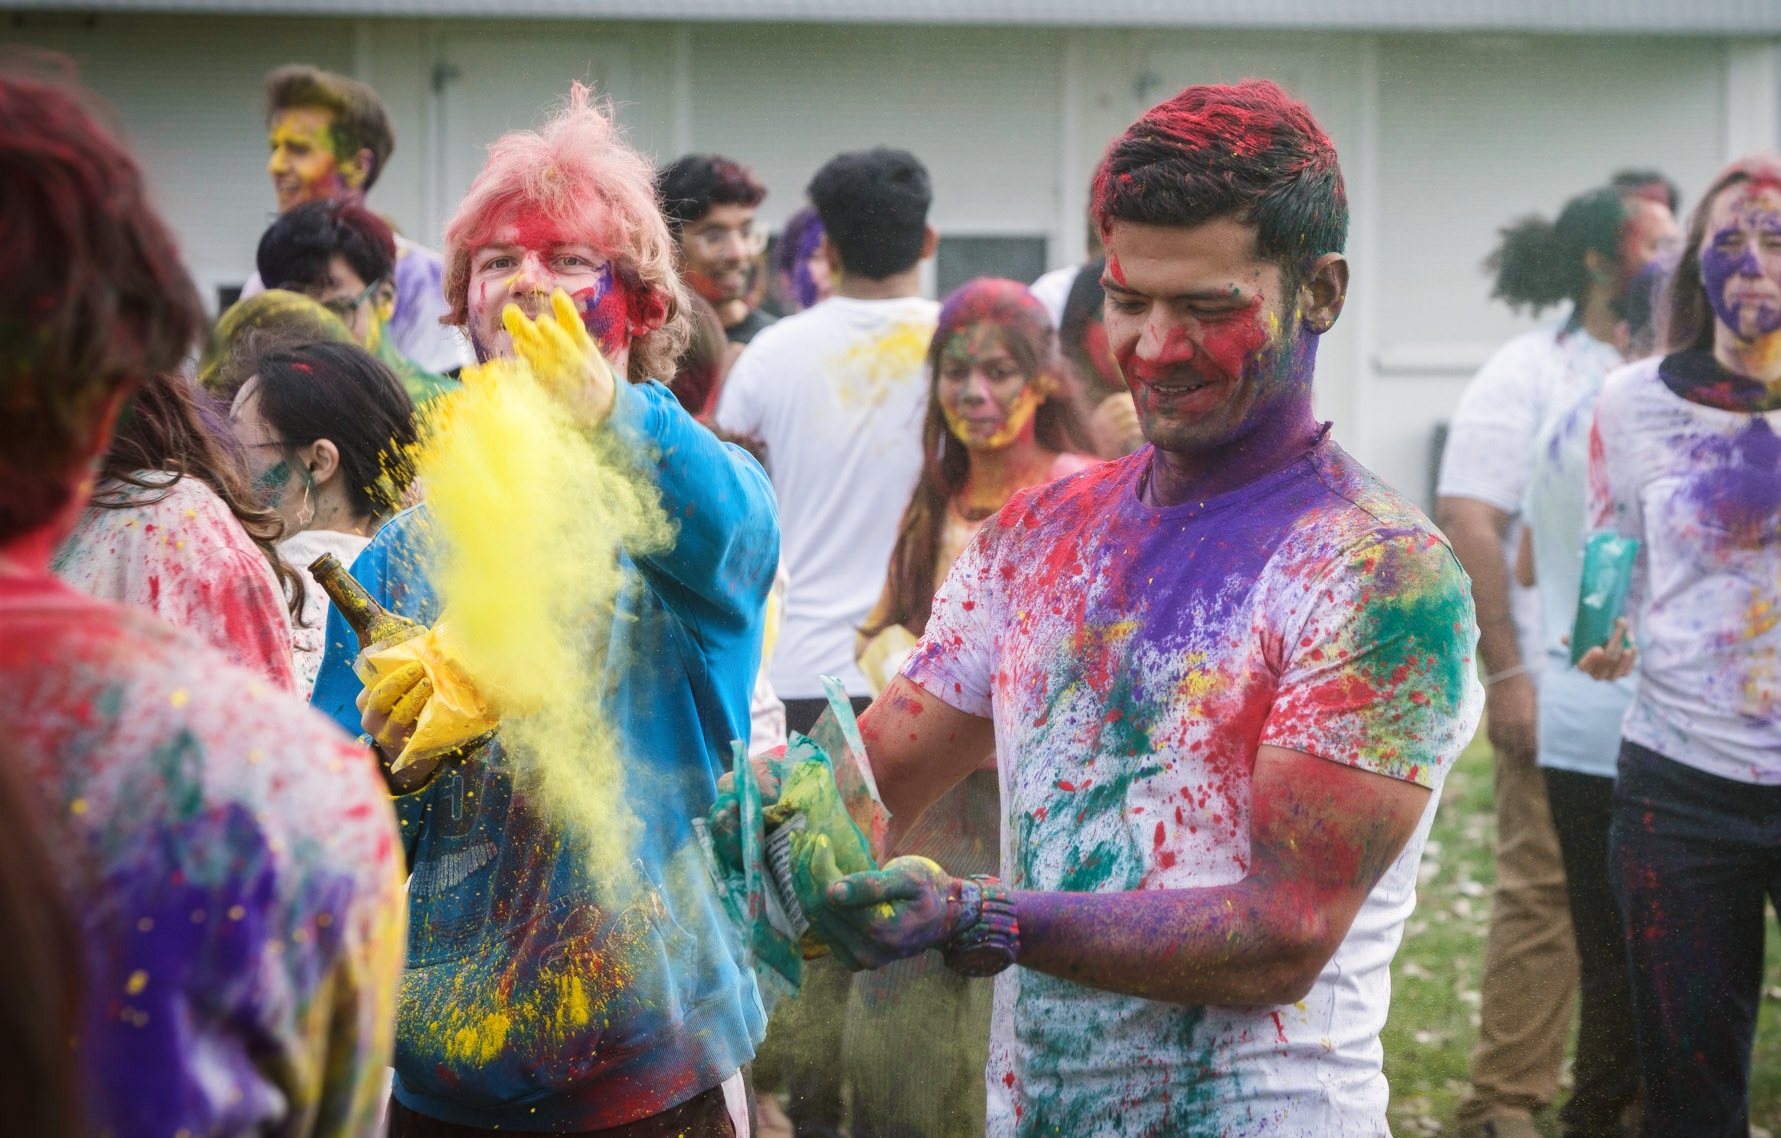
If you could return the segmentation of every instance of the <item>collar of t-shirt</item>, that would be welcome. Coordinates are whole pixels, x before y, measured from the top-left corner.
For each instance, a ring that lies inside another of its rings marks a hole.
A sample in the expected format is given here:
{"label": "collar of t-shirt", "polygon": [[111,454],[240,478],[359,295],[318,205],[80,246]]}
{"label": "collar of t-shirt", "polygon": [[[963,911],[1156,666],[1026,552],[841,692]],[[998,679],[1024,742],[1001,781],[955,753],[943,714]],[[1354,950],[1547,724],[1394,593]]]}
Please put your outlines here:
{"label": "collar of t-shirt", "polygon": [[1683,399],[1701,405],[1734,412],[1759,413],[1781,409],[1781,397],[1761,381],[1726,370],[1709,350],[1691,349],[1667,355],[1659,364],[1659,377],[1668,389]]}
{"label": "collar of t-shirt", "polygon": [[1333,425],[1333,421],[1320,424],[1314,439],[1286,464],[1250,482],[1206,499],[1193,499],[1164,506],[1153,505],[1147,498],[1149,480],[1156,455],[1155,447],[1148,448],[1148,457],[1141,467],[1133,489],[1136,504],[1146,510],[1151,510],[1168,517],[1184,509],[1189,514],[1213,512],[1248,500],[1294,478],[1306,461],[1326,448]]}

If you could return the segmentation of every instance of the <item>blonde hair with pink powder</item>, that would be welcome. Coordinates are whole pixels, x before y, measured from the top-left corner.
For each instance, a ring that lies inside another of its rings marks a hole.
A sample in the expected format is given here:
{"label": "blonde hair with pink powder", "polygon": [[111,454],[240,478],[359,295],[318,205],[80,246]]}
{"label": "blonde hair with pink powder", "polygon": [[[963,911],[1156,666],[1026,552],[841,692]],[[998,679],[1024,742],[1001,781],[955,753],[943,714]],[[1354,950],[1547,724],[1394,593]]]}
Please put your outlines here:
{"label": "blonde hair with pink powder", "polygon": [[489,147],[489,156],[447,227],[443,289],[451,310],[447,323],[466,325],[471,257],[507,221],[522,218],[549,222],[565,233],[576,234],[613,261],[619,278],[658,297],[667,315],[662,327],[632,341],[628,376],[633,382],[673,376],[675,360],[689,339],[688,302],[675,268],[675,245],[656,201],[652,163],[623,140],[606,101],[595,99],[587,86],[575,81],[563,106],[538,130],[505,133]]}

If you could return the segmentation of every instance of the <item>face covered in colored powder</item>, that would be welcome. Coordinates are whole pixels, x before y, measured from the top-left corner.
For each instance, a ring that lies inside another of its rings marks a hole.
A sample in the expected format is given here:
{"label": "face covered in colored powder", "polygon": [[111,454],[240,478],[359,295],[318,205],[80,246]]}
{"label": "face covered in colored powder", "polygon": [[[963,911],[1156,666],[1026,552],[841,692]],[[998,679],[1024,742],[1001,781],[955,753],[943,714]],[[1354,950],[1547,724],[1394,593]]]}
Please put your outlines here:
{"label": "face covered in colored powder", "polygon": [[258,397],[258,376],[249,379],[238,392],[230,411],[230,418],[243,451],[253,493],[259,505],[275,512],[284,523],[286,536],[302,531],[314,520],[316,484],[307,467],[293,447],[286,444],[260,413]]}
{"label": "face covered in colored powder", "polygon": [[1767,180],[1739,182],[1723,190],[1713,204],[1700,254],[1702,282],[1709,303],[1721,324],[1746,344],[1781,331],[1781,184]]}
{"label": "face covered in colored powder", "polygon": [[1146,225],[1115,220],[1107,237],[1104,322],[1110,348],[1136,403],[1144,435],[1160,449],[1187,453],[1222,446],[1251,431],[1259,420],[1308,392],[1315,353],[1315,337],[1301,334],[1295,297],[1283,296],[1283,268],[1256,255],[1254,229],[1228,216],[1190,227]]}
{"label": "face covered in colored powder", "polygon": [[702,217],[686,225],[680,237],[680,248],[687,283],[714,306],[744,299],[748,289],[750,266],[765,246],[765,233],[755,226],[755,207],[732,203],[715,205]]}
{"label": "face covered in colored powder", "polygon": [[559,288],[570,294],[590,334],[615,366],[636,332],[633,299],[643,288],[631,273],[608,258],[593,245],[548,225],[531,225],[509,220],[496,229],[489,243],[473,250],[468,287],[468,330],[479,359],[512,356],[513,348],[500,314],[509,302],[533,320],[549,309],[551,292]]}
{"label": "face covered in colored powder", "polygon": [[972,449],[998,449],[1008,445],[1032,429],[1035,412],[1045,397],[1042,380],[1028,377],[1005,346],[1002,328],[987,320],[970,326],[954,334],[942,350],[936,382],[936,393],[948,427],[956,438]]}
{"label": "face covered in colored powder", "polygon": [[308,201],[329,199],[364,184],[364,173],[356,162],[342,163],[337,154],[332,113],[325,109],[300,107],[279,111],[273,117],[268,137],[271,153],[267,168],[278,200],[278,208],[281,213]]}

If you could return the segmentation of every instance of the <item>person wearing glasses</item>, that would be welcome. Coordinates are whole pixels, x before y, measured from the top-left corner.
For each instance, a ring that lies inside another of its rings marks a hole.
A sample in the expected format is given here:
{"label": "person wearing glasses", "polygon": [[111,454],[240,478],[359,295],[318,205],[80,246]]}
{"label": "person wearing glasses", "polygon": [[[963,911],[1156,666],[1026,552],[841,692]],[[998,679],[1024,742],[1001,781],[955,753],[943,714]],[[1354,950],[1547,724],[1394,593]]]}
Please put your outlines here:
{"label": "person wearing glasses", "polygon": [[256,255],[258,271],[267,288],[287,290],[309,296],[337,317],[364,347],[395,373],[417,407],[455,385],[452,379],[429,370],[400,352],[388,328],[397,303],[395,238],[389,226],[353,197],[309,201],[284,213],[263,234]]}
{"label": "person wearing glasses", "polygon": [[751,305],[748,298],[753,274],[766,246],[766,231],[756,226],[756,211],[768,192],[744,165],[717,155],[688,155],[657,171],[656,182],[659,200],[677,244],[681,274],[687,286],[715,307],[730,344],[745,345],[775,318]]}
{"label": "person wearing glasses", "polygon": [[[395,151],[396,137],[388,112],[375,90],[355,80],[305,64],[285,64],[265,75],[267,143],[270,154],[266,168],[281,214],[309,202],[345,197],[366,198]],[[440,321],[448,312],[442,287],[443,263],[440,253],[395,234],[394,276],[396,300],[386,328],[400,353],[432,371],[448,374],[473,361],[468,343],[458,331]],[[242,289],[243,300],[271,286],[256,272]]]}

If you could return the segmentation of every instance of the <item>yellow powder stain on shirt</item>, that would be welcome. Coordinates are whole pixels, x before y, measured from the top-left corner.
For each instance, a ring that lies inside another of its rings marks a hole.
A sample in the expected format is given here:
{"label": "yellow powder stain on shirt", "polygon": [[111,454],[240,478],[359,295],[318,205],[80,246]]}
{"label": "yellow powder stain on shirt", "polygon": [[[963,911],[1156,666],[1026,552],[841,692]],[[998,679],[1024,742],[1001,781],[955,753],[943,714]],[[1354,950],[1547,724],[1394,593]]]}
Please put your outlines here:
{"label": "yellow powder stain on shirt", "polygon": [[189,701],[189,693],[183,689],[175,689],[170,696],[170,702],[173,707],[178,708],[183,708]]}
{"label": "yellow powder stain on shirt", "polygon": [[146,987],[148,980],[148,973],[143,970],[136,970],[129,976],[125,985],[126,994],[134,996],[142,992]]}
{"label": "yellow powder stain on shirt", "polygon": [[896,324],[884,336],[854,344],[837,359],[829,361],[828,372],[838,378],[837,399],[845,409],[876,408],[886,402],[894,384],[920,376],[935,327],[933,321],[915,321]]}

